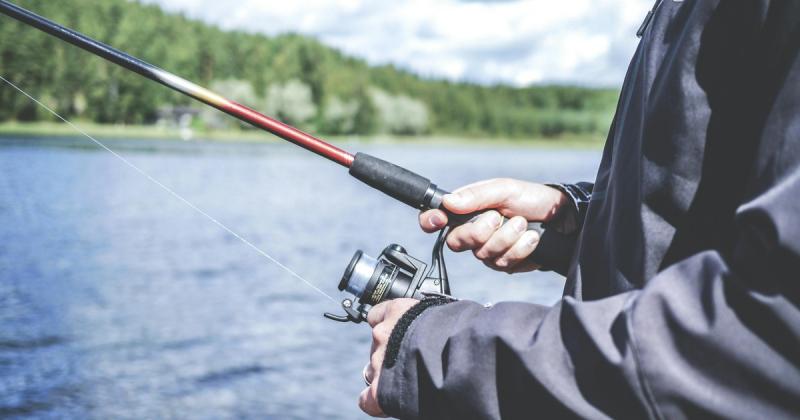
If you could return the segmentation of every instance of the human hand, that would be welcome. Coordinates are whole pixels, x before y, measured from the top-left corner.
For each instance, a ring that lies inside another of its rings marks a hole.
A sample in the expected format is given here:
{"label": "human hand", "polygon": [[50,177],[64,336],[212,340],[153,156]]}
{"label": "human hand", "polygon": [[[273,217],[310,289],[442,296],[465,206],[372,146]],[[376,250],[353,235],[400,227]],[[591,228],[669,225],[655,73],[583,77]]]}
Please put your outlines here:
{"label": "human hand", "polygon": [[[466,223],[453,229],[447,237],[448,248],[456,252],[472,250],[474,255],[486,265],[493,269],[510,273],[535,270],[538,266],[525,260],[535,249],[539,240],[539,232],[526,230],[528,222],[546,222],[553,219],[568,201],[566,195],[554,188],[540,184],[505,178],[487,180],[465,186],[444,197],[443,202],[445,208],[455,214],[466,214],[481,210],[492,209],[483,213],[473,223]],[[444,211],[437,209],[421,212],[419,221],[423,231],[432,232],[443,228],[448,222],[447,215]],[[510,219],[504,224],[501,215]]]}
{"label": "human hand", "polygon": [[372,346],[369,364],[365,367],[364,378],[370,385],[362,391],[359,398],[359,407],[366,413],[375,417],[386,417],[378,403],[377,393],[381,369],[390,335],[398,321],[407,310],[419,303],[416,299],[400,298],[383,302],[371,308],[368,314],[367,321],[372,328]]}

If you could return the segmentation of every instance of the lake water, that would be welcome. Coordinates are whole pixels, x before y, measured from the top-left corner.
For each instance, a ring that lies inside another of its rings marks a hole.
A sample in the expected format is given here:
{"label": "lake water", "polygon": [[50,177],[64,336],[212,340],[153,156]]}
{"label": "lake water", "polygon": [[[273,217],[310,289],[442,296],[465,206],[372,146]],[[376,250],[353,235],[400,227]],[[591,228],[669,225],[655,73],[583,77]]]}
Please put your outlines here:
{"label": "lake water", "polygon": [[[322,318],[322,311],[339,312],[337,306],[85,139],[65,140],[0,139],[0,417],[91,418],[177,418],[364,419],[355,402],[363,386],[361,372],[369,353],[370,332],[368,326],[336,323]],[[404,245],[411,254],[427,260],[434,238],[417,230],[416,212],[355,181],[340,167],[291,145],[117,141],[107,143],[135,164],[335,298],[343,297],[336,287],[343,270],[357,248],[375,256],[391,241]],[[513,177],[543,181],[593,180],[600,152],[452,146],[344,144],[344,148],[371,153],[423,173],[445,189],[491,177]],[[482,302],[512,300],[551,304],[559,298],[564,279],[551,273],[533,273],[510,276],[489,271],[469,254],[446,253],[453,295]]]}

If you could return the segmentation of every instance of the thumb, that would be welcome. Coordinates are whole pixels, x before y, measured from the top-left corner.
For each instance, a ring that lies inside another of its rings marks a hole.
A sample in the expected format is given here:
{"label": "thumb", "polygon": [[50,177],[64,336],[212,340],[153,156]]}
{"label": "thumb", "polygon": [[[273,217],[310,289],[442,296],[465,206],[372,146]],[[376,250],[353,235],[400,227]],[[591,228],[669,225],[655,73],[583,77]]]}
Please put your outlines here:
{"label": "thumb", "polygon": [[502,179],[494,179],[468,185],[459,189],[454,192],[443,197],[443,203],[446,208],[456,214],[465,214],[485,209],[501,209],[505,203],[517,193],[514,183],[510,180]]}

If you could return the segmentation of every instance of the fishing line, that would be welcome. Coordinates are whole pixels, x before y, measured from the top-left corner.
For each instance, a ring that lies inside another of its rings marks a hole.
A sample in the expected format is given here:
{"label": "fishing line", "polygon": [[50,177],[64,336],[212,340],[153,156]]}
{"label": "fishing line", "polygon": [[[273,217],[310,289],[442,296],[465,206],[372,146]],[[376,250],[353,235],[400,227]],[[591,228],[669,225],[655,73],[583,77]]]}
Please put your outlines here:
{"label": "fishing line", "polygon": [[193,210],[200,214],[219,227],[294,277],[300,280],[313,289],[333,302],[338,304],[338,301],[315,285],[298,274],[221,222],[158,180],[110,148],[100,141],[90,135],[62,116],[4,77],[0,75],[0,79],[18,91],[81,134],[89,139],[103,149],[110,153],[129,167],[140,174],[165,191],[185,204]]}

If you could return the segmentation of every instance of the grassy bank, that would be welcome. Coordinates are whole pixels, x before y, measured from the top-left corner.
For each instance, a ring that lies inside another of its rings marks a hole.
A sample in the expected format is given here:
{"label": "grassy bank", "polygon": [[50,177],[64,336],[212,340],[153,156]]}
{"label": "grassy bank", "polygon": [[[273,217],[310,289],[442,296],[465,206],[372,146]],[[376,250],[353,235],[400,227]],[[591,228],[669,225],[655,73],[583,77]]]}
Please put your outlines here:
{"label": "grassy bank", "polygon": [[[598,136],[579,136],[573,135],[554,138],[516,139],[494,138],[476,138],[440,135],[404,137],[377,135],[365,137],[325,137],[332,142],[359,142],[385,144],[410,144],[431,143],[439,145],[467,145],[502,147],[530,147],[594,149],[601,148],[605,139]],[[75,124],[79,129],[95,137],[105,139],[139,139],[173,141],[183,141],[184,137],[179,129],[152,125],[110,125],[80,122]],[[54,138],[63,137],[73,138],[80,135],[75,129],[64,123],[44,122],[29,123],[8,122],[0,124],[0,137],[38,138],[43,137]],[[279,141],[276,137],[258,130],[214,130],[212,131],[193,131],[190,140],[205,140],[225,142],[268,142]]]}

